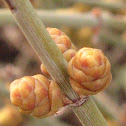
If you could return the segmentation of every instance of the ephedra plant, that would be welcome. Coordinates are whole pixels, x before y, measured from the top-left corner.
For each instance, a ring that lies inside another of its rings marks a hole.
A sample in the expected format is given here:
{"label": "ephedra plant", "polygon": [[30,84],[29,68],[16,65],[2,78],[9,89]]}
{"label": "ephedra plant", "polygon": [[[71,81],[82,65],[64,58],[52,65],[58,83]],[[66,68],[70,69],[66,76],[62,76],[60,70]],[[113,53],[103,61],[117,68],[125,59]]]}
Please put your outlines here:
{"label": "ephedra plant", "polygon": [[11,83],[10,90],[10,95],[11,101],[14,105],[18,106],[23,113],[27,113],[39,118],[50,116],[54,114],[62,107],[66,106],[70,106],[70,107],[76,115],[82,124],[86,126],[109,126],[105,120],[95,104],[92,99],[90,95],[94,95],[104,89],[110,82],[112,77],[110,72],[111,66],[108,60],[104,55],[101,50],[89,48],[83,48],[78,51],[76,49],[69,38],[66,34],[57,29],[53,28],[46,29],[31,4],[29,0],[5,0],[13,14],[19,26],[42,62],[41,68],[43,72],[52,78],[50,80],[43,75],[27,76],[16,80]]}

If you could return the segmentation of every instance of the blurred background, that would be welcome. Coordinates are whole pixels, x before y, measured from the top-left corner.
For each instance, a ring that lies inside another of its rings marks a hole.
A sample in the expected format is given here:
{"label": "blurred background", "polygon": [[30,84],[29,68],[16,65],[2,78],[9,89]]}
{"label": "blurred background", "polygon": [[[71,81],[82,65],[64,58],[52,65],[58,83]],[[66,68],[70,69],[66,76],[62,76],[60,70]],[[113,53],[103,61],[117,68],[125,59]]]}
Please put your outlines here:
{"label": "blurred background", "polygon": [[[112,66],[112,71],[113,79],[110,86],[103,92],[98,94],[93,97],[97,105],[109,124],[111,126],[126,126],[126,0],[31,0],[32,4],[36,9],[40,17],[46,26],[47,27],[54,27],[58,28],[67,34],[78,49],[84,47],[89,47],[98,48],[102,50],[111,62]],[[64,109],[55,116],[44,119],[37,119],[30,116],[21,114],[15,106],[11,105],[9,98],[9,86],[12,81],[18,78],[22,77],[26,75],[42,74],[40,70],[40,65],[41,63],[19,28],[14,21],[12,16],[4,2],[0,0],[0,126],[59,126],[81,126],[78,120],[74,114],[70,109],[66,108]]]}

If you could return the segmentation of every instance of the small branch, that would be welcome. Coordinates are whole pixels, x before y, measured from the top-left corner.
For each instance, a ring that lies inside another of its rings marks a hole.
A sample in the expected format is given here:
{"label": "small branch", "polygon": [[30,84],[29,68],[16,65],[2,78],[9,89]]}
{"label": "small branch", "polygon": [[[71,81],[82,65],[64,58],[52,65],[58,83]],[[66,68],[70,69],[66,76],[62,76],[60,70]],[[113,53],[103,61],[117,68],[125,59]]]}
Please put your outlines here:
{"label": "small branch", "polygon": [[[43,21],[45,25],[53,27],[51,26],[67,26],[76,28],[84,26],[88,26],[93,27],[97,25],[98,24],[97,19],[91,16],[87,13],[88,14],[73,14],[75,15],[67,14],[62,14],[58,13],[55,11],[54,10],[52,11],[38,10],[37,12],[41,20]],[[2,26],[8,24],[15,24],[15,22],[10,12],[6,9],[1,9],[0,12],[0,26]]]}
{"label": "small branch", "polygon": [[111,15],[112,16],[103,16],[102,19],[103,17],[102,22],[103,20],[102,24],[107,27],[109,28],[116,29],[120,31],[125,31],[126,29],[126,20],[123,19],[123,17],[119,18],[115,16]]}
{"label": "small branch", "polygon": [[[17,8],[12,11],[12,12],[19,26],[25,35],[31,45],[49,72],[54,81],[56,81],[61,89],[71,100],[75,100],[80,97],[72,90],[72,89],[69,83],[69,77],[68,75],[66,65],[67,67],[67,63],[65,60],[62,54],[56,45],[47,31],[45,27],[38,16],[34,9],[29,1],[30,0],[10,0],[11,4],[12,4]],[[79,107],[75,107],[73,108],[71,107],[83,125],[88,126],[108,126],[108,125],[103,117],[97,107],[93,101],[91,97],[90,97],[86,103]]]}
{"label": "small branch", "polygon": [[[90,13],[86,13],[84,14],[80,13],[76,14],[68,14],[58,13],[55,11],[54,10],[52,11],[39,10],[37,11],[40,18],[44,23],[46,25],[52,27],[68,26],[71,27],[76,28],[80,28],[86,26],[93,27],[97,26],[99,22],[97,18]],[[126,21],[121,20],[117,18],[114,16],[105,16],[104,14],[102,21],[103,19],[102,25],[103,23],[103,27],[107,27],[112,28],[123,31],[124,30],[126,30]],[[1,9],[0,12],[0,26],[2,26],[8,24],[15,24],[15,21],[14,21],[12,16],[10,12],[9,11],[5,9]]]}
{"label": "small branch", "polygon": [[117,11],[125,7],[124,3],[119,2],[117,3],[109,3],[105,2],[102,0],[68,0],[74,2],[76,2],[74,3],[78,2],[89,5],[95,7],[99,7],[111,10],[113,10]]}

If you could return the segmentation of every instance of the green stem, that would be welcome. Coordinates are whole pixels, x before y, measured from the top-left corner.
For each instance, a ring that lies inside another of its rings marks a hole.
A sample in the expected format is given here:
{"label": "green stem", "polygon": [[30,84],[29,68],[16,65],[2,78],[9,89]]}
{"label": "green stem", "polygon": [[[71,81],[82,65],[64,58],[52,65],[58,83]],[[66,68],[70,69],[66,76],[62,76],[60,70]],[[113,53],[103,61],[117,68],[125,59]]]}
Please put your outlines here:
{"label": "green stem", "polygon": [[[5,0],[5,2],[7,2],[19,26],[25,35],[31,45],[49,72],[54,81],[56,81],[61,89],[71,100],[75,100],[80,97],[72,90],[72,89],[69,82],[69,77],[67,71],[67,63],[62,54],[47,31],[45,27],[41,21],[39,17],[32,6],[29,0]],[[72,109],[75,113],[81,122],[83,126],[108,126],[107,122],[105,120],[101,114],[97,107],[93,101],[91,97],[90,97],[86,103],[81,106],[73,108]]]}
{"label": "green stem", "polygon": [[[88,26],[93,27],[97,25],[98,23],[97,19],[93,18],[88,14],[75,14],[73,15],[69,14],[65,14],[57,13],[56,11],[52,10],[53,11],[38,10],[37,12],[40,18],[44,23],[44,24],[52,27],[53,26],[67,26],[76,28],[84,26]],[[2,26],[8,24],[14,24],[15,22],[10,12],[6,9],[1,9],[0,12],[0,26]]]}
{"label": "green stem", "polygon": [[107,122],[105,121],[103,116],[97,107],[92,98],[93,97],[89,97],[89,100],[81,106],[79,107],[72,108],[72,109],[74,112],[78,117],[78,118],[82,123],[83,124],[85,125],[83,126],[108,126]]}
{"label": "green stem", "polygon": [[[86,26],[93,27],[97,26],[99,22],[98,22],[97,18],[90,13],[86,13],[84,14],[80,13],[76,14],[68,14],[58,13],[55,11],[54,10],[52,11],[39,10],[37,11],[40,18],[44,23],[46,25],[52,27],[68,26],[71,27],[76,28],[80,28]],[[126,30],[126,22],[117,18],[113,16],[109,16],[103,15],[103,23],[102,21],[103,27],[107,27],[112,28],[123,31],[124,30]],[[0,26],[2,26],[8,24],[13,24],[16,22],[13,19],[12,15],[11,14],[8,10],[4,9],[1,9],[0,12]]]}
{"label": "green stem", "polygon": [[120,3],[109,3],[105,2],[102,0],[68,0],[74,2],[76,2],[74,3],[78,2],[82,3],[87,4],[94,7],[99,7],[111,10],[115,10],[116,11],[125,7],[124,3],[118,2]]}

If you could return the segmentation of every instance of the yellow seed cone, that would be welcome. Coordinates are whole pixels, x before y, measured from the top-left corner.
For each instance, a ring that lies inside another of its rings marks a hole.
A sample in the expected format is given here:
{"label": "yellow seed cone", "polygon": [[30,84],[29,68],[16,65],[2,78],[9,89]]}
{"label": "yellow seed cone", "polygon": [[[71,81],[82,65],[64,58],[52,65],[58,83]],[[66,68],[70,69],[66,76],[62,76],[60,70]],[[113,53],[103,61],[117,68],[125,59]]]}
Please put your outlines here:
{"label": "yellow seed cone", "polygon": [[70,61],[68,65],[68,72],[70,76],[70,82],[72,86],[72,87],[78,94],[83,95],[93,95],[99,92],[105,88],[108,84],[110,84],[112,76],[110,71],[111,67],[110,63],[106,57],[104,55],[101,50],[90,48],[82,48],[76,53],[75,57],[73,57]]}
{"label": "yellow seed cone", "polygon": [[42,75],[37,75],[33,76],[27,76],[20,79],[16,80],[15,81],[11,83],[10,88],[10,96],[11,102],[15,105],[19,107],[20,111],[24,112],[22,113],[30,114],[36,117],[41,118],[53,115],[54,114],[64,105],[63,100],[63,96],[60,89],[57,84],[53,81],[48,80],[47,78]]}
{"label": "yellow seed cone", "polygon": [[0,126],[19,126],[21,123],[23,119],[21,113],[17,110],[18,109],[11,105],[7,105],[2,109],[0,111]]}
{"label": "yellow seed cone", "polygon": [[[58,47],[62,53],[64,57],[67,61],[68,63],[71,59],[71,58],[75,56],[76,52],[76,48],[72,43],[68,36],[64,33],[58,29],[54,28],[47,28],[47,30]],[[41,67],[41,71],[47,76],[49,76],[49,74],[44,65],[42,63]]]}

